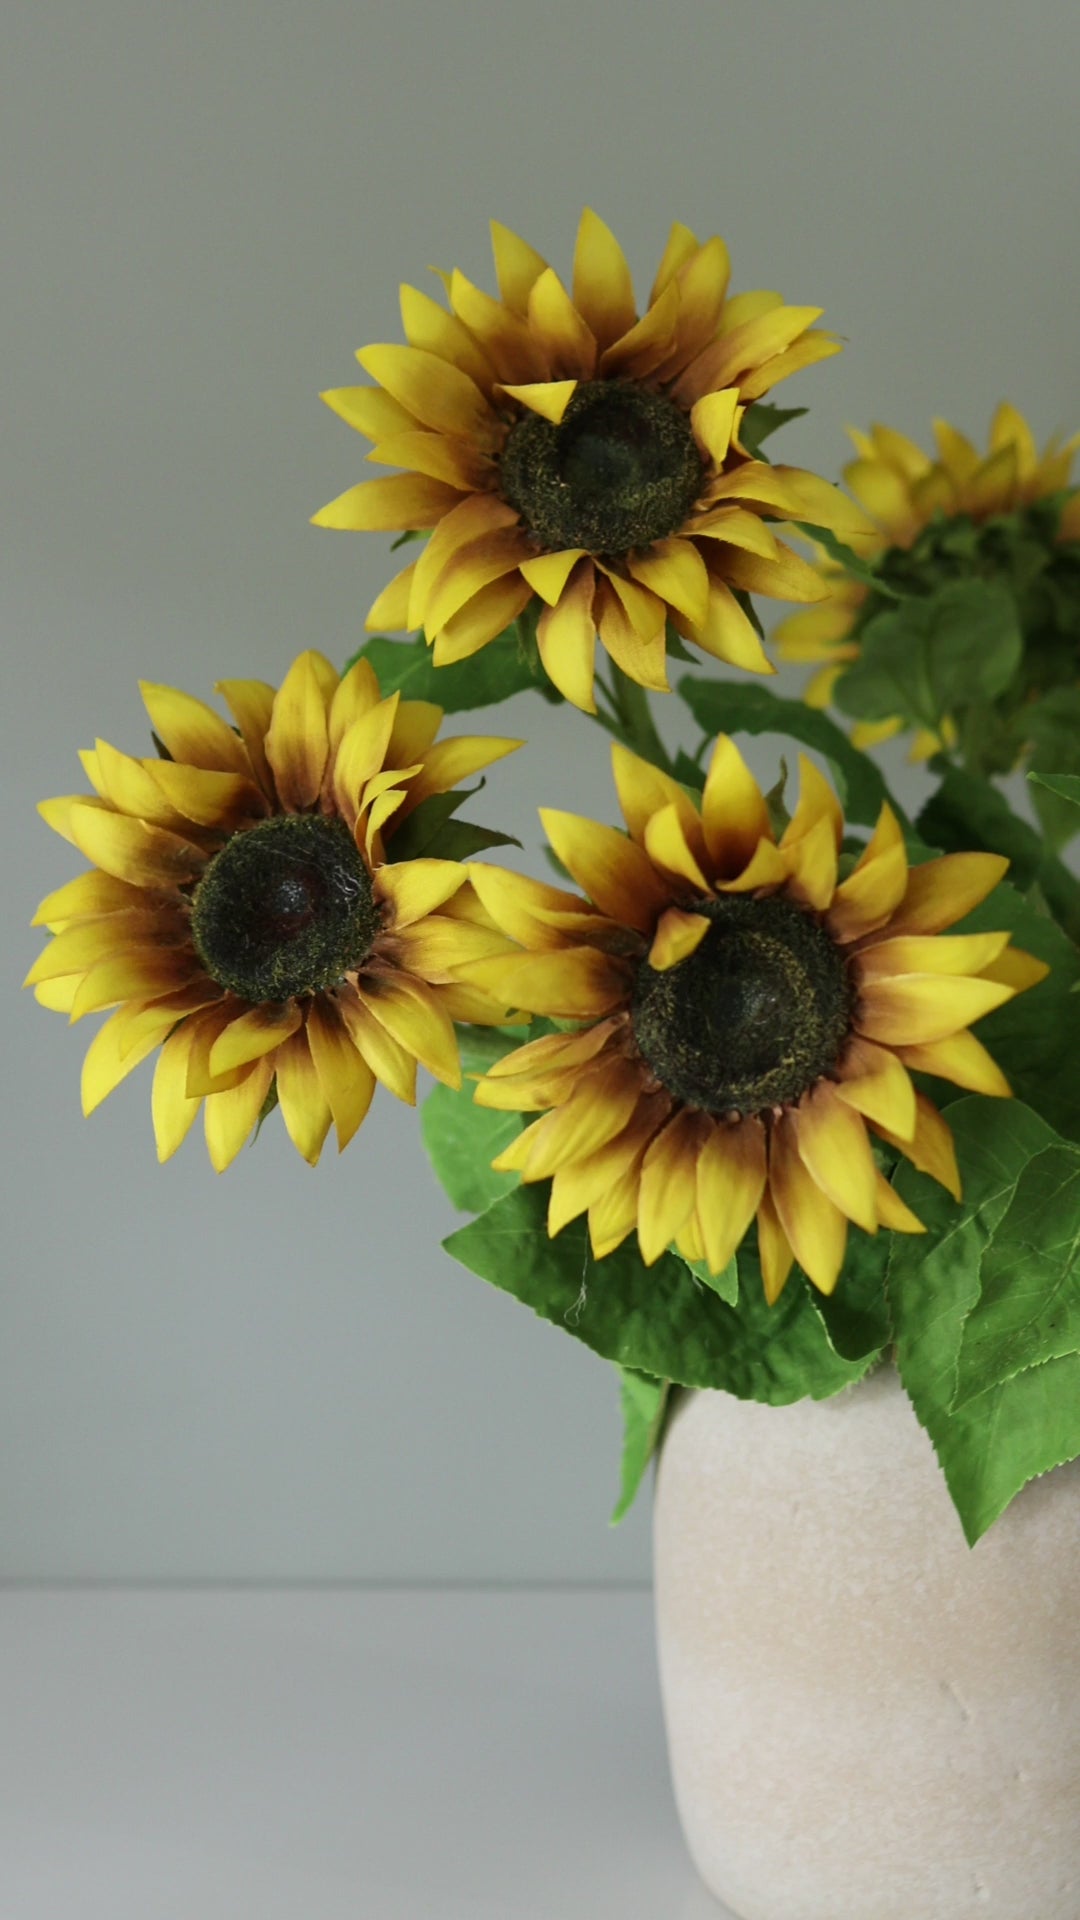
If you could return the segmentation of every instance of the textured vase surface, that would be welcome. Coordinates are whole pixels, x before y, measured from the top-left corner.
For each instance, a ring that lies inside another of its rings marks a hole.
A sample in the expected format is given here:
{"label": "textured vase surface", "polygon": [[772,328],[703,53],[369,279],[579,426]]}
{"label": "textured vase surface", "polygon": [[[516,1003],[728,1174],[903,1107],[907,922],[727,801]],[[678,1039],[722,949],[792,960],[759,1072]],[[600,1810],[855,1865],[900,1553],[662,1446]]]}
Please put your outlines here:
{"label": "textured vase surface", "polygon": [[1080,1462],[1032,1482],[974,1549],[968,1548],[933,1453],[892,1368],[883,1369],[832,1400],[775,1409],[709,1391],[683,1395],[668,1426],[657,1471],[654,1532],[658,1647],[675,1794],[689,1849],[708,1888],[744,1920],[1080,1920]]}

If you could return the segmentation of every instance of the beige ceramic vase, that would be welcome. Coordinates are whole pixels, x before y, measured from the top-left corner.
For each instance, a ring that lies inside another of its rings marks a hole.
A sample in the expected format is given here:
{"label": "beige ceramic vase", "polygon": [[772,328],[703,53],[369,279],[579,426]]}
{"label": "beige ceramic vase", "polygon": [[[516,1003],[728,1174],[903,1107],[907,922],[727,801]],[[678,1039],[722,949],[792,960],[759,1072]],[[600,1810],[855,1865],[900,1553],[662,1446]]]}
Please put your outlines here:
{"label": "beige ceramic vase", "polygon": [[1031,1483],[974,1549],[968,1549],[933,1453],[891,1367],[831,1400],[773,1409],[709,1391],[684,1395],[669,1424],[658,1468],[655,1507],[655,1582],[661,1680],[676,1798],[690,1851],[706,1884],[740,1920],[1080,1920],[1080,1462]]}

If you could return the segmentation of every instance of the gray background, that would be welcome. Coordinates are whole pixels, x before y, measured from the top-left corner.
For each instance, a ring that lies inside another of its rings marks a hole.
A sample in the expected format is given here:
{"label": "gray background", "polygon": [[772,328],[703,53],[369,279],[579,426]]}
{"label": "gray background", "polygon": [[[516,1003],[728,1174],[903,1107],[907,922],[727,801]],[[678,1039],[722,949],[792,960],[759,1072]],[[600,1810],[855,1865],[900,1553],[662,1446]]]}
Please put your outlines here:
{"label": "gray background", "polygon": [[[1073,0],[909,0],[607,5],[598,0],[383,5],[8,1],[0,116],[3,241],[3,893],[8,949],[3,1018],[5,1269],[0,1297],[0,1571],[11,1578],[620,1580],[648,1575],[647,1507],[610,1533],[619,1428],[611,1371],[452,1264],[437,1242],[453,1221],[426,1168],[413,1115],[383,1094],[356,1144],[311,1173],[274,1125],[221,1181],[196,1136],[165,1171],[154,1161],[146,1066],[88,1124],[77,1109],[84,1040],[15,987],[40,942],[24,926],[38,898],[78,864],[33,816],[35,798],[80,786],[74,751],[99,733],[134,752],[144,735],[135,678],[165,679],[202,694],[223,674],[277,678],[301,645],[344,657],[388,568],[387,540],[313,531],[307,516],[361,474],[363,444],[318,404],[317,390],[356,379],[354,347],[399,336],[396,283],[453,262],[490,286],[486,218],[504,219],[568,272],[579,207],[589,201],[616,228],[645,287],[672,217],[728,238],[738,287],[779,286],[792,301],[821,304],[850,348],[783,391],[814,409],[786,438],[785,457],[838,471],[844,422],[883,417],[921,436],[938,410],[980,435],[1004,393],[1030,414],[1039,433],[1080,424],[1077,366],[1080,11]],[[579,720],[526,699],[479,729],[529,733],[529,747],[491,780],[492,818],[510,821],[535,850],[534,808],[543,801],[611,817],[607,758]]]}

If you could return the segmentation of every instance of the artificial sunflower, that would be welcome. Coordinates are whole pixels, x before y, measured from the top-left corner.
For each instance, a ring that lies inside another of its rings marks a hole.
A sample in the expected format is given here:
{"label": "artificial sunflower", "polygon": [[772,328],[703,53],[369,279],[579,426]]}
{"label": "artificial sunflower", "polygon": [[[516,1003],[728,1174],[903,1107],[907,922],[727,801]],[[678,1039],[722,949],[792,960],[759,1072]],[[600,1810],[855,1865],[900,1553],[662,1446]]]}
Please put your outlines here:
{"label": "artificial sunflower", "polygon": [[543,604],[536,635],[544,669],[564,697],[593,712],[595,636],[624,674],[646,687],[665,689],[665,622],[709,653],[753,672],[772,672],[744,603],[745,591],[813,601],[828,590],[814,570],[778,539],[768,521],[795,519],[851,534],[867,525],[838,490],[813,474],[752,458],[741,437],[747,408],[786,376],[839,350],[839,342],[812,326],[821,309],[786,306],[776,292],[749,292],[728,299],[729,253],[719,236],[701,244],[687,227],[674,224],[646,308],[639,316],[627,260],[607,225],[586,209],[577,236],[571,292],[530,245],[496,223],[492,229],[500,299],[491,298],[457,271],[443,277],[450,308],[408,285],[400,290],[406,344],[369,345],[356,356],[378,385],[337,389],[322,396],[340,416],[376,443],[367,458],[407,471],[354,486],[314,516],[318,525],[351,530],[434,530],[422,554],[394,578],[370,610],[368,626],[426,630],[437,666],[461,660],[500,635],[536,595]]}
{"label": "artificial sunflower", "polygon": [[685,1257],[722,1272],[756,1215],[765,1291],[776,1299],[796,1258],[819,1290],[831,1292],[842,1269],[849,1220],[869,1232],[922,1230],[874,1160],[873,1132],[959,1196],[957,1162],[947,1122],[910,1077],[915,1068],[990,1095],[1009,1095],[1008,1082],[968,1025],[1045,975],[1044,964],[1010,947],[1007,932],[937,937],[990,892],[1008,863],[989,853],[960,853],[909,868],[903,834],[888,804],[851,872],[839,879],[842,810],[827,780],[804,757],[798,808],[777,841],[762,793],[730,738],[718,738],[698,809],[679,784],[619,745],[614,748],[615,779],[629,835],[562,811],[541,814],[552,848],[588,899],[488,865],[472,869],[473,884],[494,922],[526,950],[480,960],[469,974],[525,1009],[578,1025],[535,1040],[501,1059],[477,1085],[476,1100],[487,1108],[542,1112],[493,1164],[531,1181],[551,1178],[550,1233],[586,1211],[595,1256],[608,1254],[636,1227],[643,1260],[654,1263],[673,1240]]}
{"label": "artificial sunflower", "polygon": [[[934,421],[937,454],[932,457],[896,429],[877,424],[867,434],[850,429],[858,457],[843,469],[847,485],[874,522],[873,532],[848,536],[885,582],[908,592],[931,592],[945,581],[965,575],[992,576],[1007,570],[999,525],[1006,516],[1020,516],[1020,534],[1046,548],[1051,569],[1061,560],[1060,549],[1080,543],[1080,491],[1061,503],[1060,496],[1070,488],[1072,463],[1080,435],[1064,443],[1054,436],[1039,454],[1030,426],[1015,408],[1003,402],[994,413],[986,455],[945,420]],[[774,632],[782,659],[822,663],[803,693],[808,705],[827,707],[846,668],[860,656],[860,627],[891,604],[823,554],[817,568],[828,595],[822,604],[787,617]],[[856,726],[852,735],[864,748],[901,730],[906,722],[899,716]],[[937,733],[924,729],[914,737],[913,758],[923,757],[944,743]],[[946,724],[944,744],[954,744],[955,731]],[[974,543],[964,541],[965,529],[974,529]],[[1077,571],[1071,554],[1065,564]]]}
{"label": "artificial sunflower", "polygon": [[461,1082],[453,1020],[486,1021],[505,1017],[506,1007],[456,978],[458,965],[506,945],[469,889],[461,863],[428,857],[393,862],[393,835],[420,805],[511,751],[519,742],[478,736],[436,740],[442,710],[427,703],[383,698],[370,664],[359,660],[342,678],[320,654],[308,650],[294,662],[278,691],[260,681],[220,681],[235,727],[197,699],[167,686],[143,685],[143,699],[164,757],[133,759],[100,740],[81,760],[96,792],[42,802],[42,817],[95,864],[46,898],[34,918],[55,936],[26,976],[41,1002],[76,1019],[112,1006],[84,1059],[81,1095],[88,1114],[159,1045],[151,1108],[160,1160],[175,1153],[203,1105],[208,1150],[218,1172],[231,1164],[275,1090],[289,1135],[306,1160],[316,1163],[332,1120],[342,1149],[366,1116],[377,1080],[412,1103],[418,1062],[452,1086]]}

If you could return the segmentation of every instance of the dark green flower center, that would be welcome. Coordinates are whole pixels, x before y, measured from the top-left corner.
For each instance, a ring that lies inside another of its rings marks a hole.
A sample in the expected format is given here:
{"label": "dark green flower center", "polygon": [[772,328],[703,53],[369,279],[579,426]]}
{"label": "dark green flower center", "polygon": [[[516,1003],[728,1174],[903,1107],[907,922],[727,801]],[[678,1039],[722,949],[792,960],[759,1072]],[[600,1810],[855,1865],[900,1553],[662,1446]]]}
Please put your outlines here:
{"label": "dark green flower center", "polygon": [[210,975],[221,985],[251,1003],[272,1003],[332,986],[368,953],[380,923],[370,877],[344,821],[317,816],[282,814],[232,836],[207,867],[192,896],[192,933],[198,954]]}
{"label": "dark green flower center", "polygon": [[556,551],[577,546],[602,555],[618,555],[673,534],[684,522],[700,491],[705,470],[686,414],[664,395],[620,381],[594,381],[578,386],[558,427],[530,411],[512,426],[500,461],[503,496],[521,513],[525,526],[544,549]]}
{"label": "dark green flower center", "polygon": [[632,1001],[632,1024],[639,1051],[658,1079],[681,1102],[714,1114],[751,1114],[796,1101],[818,1078],[835,1068],[850,1028],[854,992],[843,955],[818,920],[781,895],[758,899],[731,894],[699,907],[713,923],[694,953],[668,970],[656,971],[645,962],[639,968]]}

